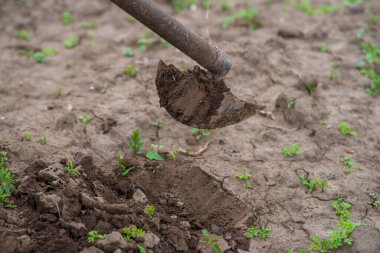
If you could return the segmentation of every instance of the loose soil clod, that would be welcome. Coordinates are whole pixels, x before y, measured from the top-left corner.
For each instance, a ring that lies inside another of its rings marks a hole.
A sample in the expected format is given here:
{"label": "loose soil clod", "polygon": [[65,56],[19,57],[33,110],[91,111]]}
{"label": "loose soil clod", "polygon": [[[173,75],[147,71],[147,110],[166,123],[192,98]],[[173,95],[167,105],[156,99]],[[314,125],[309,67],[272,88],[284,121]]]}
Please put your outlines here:
{"label": "loose soil clod", "polygon": [[255,115],[259,111],[266,107],[255,103],[249,103],[239,99],[231,93],[229,88],[225,84],[224,80],[210,80],[207,76],[205,71],[198,66],[194,67],[193,71],[189,70],[182,72],[173,65],[167,65],[162,61],[160,61],[157,68],[156,77],[156,84],[160,101],[160,106],[165,108],[170,115],[178,121],[189,126],[205,129],[210,129],[219,128],[235,124]]}

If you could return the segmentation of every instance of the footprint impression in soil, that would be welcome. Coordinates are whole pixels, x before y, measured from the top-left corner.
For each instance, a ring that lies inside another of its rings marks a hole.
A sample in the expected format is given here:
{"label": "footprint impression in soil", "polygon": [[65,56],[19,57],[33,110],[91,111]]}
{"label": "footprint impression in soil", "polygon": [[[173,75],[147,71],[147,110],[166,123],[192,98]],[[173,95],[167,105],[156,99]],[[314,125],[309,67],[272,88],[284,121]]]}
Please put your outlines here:
{"label": "footprint impression in soil", "polygon": [[160,61],[157,68],[156,77],[155,81],[160,99],[160,106],[165,108],[170,115],[178,121],[186,125],[203,129],[209,129],[220,128],[238,123],[254,115],[259,111],[266,107],[255,102],[249,103],[239,99],[231,93],[229,88],[225,84],[224,80],[211,80],[207,77],[206,72],[196,65],[193,70],[181,71],[173,65],[167,65],[162,61]]}

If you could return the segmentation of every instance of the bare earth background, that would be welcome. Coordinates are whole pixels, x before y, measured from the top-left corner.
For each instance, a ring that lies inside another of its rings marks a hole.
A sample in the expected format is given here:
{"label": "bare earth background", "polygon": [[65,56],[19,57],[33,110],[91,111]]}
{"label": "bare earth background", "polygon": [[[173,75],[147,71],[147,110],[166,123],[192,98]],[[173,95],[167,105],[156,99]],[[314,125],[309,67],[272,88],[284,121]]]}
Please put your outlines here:
{"label": "bare earth background", "polygon": [[[135,128],[140,128],[147,149],[152,143],[164,145],[169,151],[179,147],[192,151],[200,150],[207,140],[195,141],[188,128],[173,120],[159,105],[154,82],[156,66],[160,58],[181,68],[191,68],[195,63],[173,48],[157,44],[143,53],[138,53],[136,41],[145,29],[141,24],[128,22],[124,13],[106,0],[79,1],[57,0],[11,1],[1,0],[0,6],[0,148],[8,151],[11,169],[19,178],[18,189],[12,198],[17,205],[17,209],[0,208],[0,252],[78,252],[91,246],[86,240],[87,233],[94,228],[106,234],[132,224],[154,233],[145,242],[132,240],[127,246],[121,244],[113,248],[96,246],[109,253],[121,247],[123,252],[135,252],[137,242],[144,245],[152,252],[209,252],[199,246],[201,228],[225,235],[226,252],[287,252],[289,248],[300,249],[310,244],[310,235],[326,236],[326,232],[337,227],[338,219],[331,207],[331,202],[341,195],[351,204],[352,220],[366,223],[352,234],[355,244],[337,252],[380,253],[380,210],[369,206],[368,192],[380,193],[380,99],[368,96],[364,91],[370,82],[354,66],[362,58],[356,33],[361,26],[367,29],[366,39],[380,44],[379,26],[369,29],[369,12],[352,14],[345,8],[338,13],[309,17],[282,1],[247,1],[249,6],[259,7],[261,28],[252,32],[239,25],[223,30],[220,24],[226,13],[211,7],[209,21],[203,8],[176,14],[167,3],[160,2],[161,6],[207,39],[207,27],[212,40],[233,60],[233,68],[225,82],[237,96],[248,101],[254,98],[276,116],[276,121],[259,115],[239,124],[213,131],[208,149],[198,157],[181,157],[178,161],[152,162],[142,157],[133,156],[128,149],[129,136]],[[316,191],[311,195],[300,185],[298,176],[303,174],[319,177],[331,185],[327,192]],[[37,49],[49,46],[58,50],[58,55],[41,64],[19,54],[21,49]],[[254,239],[249,243],[243,236],[245,225],[267,225],[273,228],[268,239]],[[115,157],[119,152],[139,167],[129,178],[121,177]],[[304,153],[294,158],[285,158],[282,149],[292,141],[298,142]],[[73,177],[64,171],[65,161],[69,154],[79,166],[83,176]],[[280,29],[307,31],[306,38],[287,39],[277,35]],[[253,189],[248,191],[233,175],[237,172],[250,172]],[[150,220],[144,214],[146,201],[139,191],[146,193],[148,203],[157,205],[156,219]],[[343,155],[352,156],[356,164],[355,170],[348,175],[339,159]],[[343,120],[359,133],[356,137],[344,137],[337,129]],[[15,39],[9,34],[23,27],[31,33],[32,39],[26,42]],[[73,49],[65,49],[62,42],[74,33],[80,36],[80,45]],[[123,75],[124,66],[136,62],[139,72],[135,79]],[[76,18],[72,24],[63,26],[58,18],[63,11],[70,11]],[[303,85],[311,80],[318,83],[317,91],[310,96]],[[96,22],[97,28],[89,35],[81,27],[82,22]],[[125,58],[120,53],[127,47],[132,47],[136,55],[132,58]],[[77,119],[86,113],[93,118],[86,126]],[[320,53],[319,46],[323,43],[331,45],[331,53]],[[332,70],[341,72],[339,78],[331,80],[326,76]],[[287,110],[287,98],[295,98],[295,109]],[[151,123],[159,120],[165,125],[158,133]],[[29,131],[34,137],[32,142],[24,141],[23,131]],[[49,143],[43,146],[37,139],[46,133]],[[59,176],[60,186],[52,187],[47,183]],[[380,14],[380,3],[373,0],[373,12]],[[49,198],[51,194],[58,206],[49,208]],[[234,10],[246,8],[240,2]],[[321,119],[327,119],[327,125],[318,124]],[[58,89],[62,90],[61,96],[52,93]],[[92,248],[89,252],[100,252]]]}

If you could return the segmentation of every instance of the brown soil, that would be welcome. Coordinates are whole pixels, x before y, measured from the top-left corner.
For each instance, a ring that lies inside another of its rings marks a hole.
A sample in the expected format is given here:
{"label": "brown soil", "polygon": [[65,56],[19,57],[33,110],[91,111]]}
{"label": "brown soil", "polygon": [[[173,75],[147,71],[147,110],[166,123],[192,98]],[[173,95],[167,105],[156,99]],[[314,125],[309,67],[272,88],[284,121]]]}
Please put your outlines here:
{"label": "brown soil", "polygon": [[[143,53],[139,53],[136,41],[145,27],[127,21],[123,12],[106,0],[80,1],[29,1],[13,0],[0,3],[0,149],[8,151],[10,168],[18,177],[17,188],[10,197],[18,206],[14,209],[0,208],[0,252],[78,252],[96,245],[86,242],[87,233],[94,228],[105,234],[135,225],[153,233],[161,240],[147,252],[206,252],[200,245],[202,228],[223,236],[230,249],[225,252],[279,253],[308,247],[312,235],[326,237],[326,232],[337,227],[338,219],[331,207],[332,201],[341,195],[351,204],[351,220],[366,223],[353,233],[354,245],[341,248],[338,252],[380,253],[380,209],[370,207],[368,193],[375,192],[380,196],[380,99],[368,96],[364,91],[370,82],[354,66],[362,57],[356,32],[363,26],[366,30],[365,40],[380,44],[379,26],[369,26],[369,9],[355,14],[344,8],[336,14],[309,16],[281,1],[249,1],[248,5],[259,7],[260,30],[248,31],[244,23],[222,30],[220,23],[227,13],[220,11],[217,4],[210,11],[210,20],[205,19],[206,11],[201,8],[176,14],[164,0],[159,4],[205,38],[210,30],[210,38],[232,59],[233,67],[225,82],[238,98],[263,104],[274,117],[255,116],[235,125],[212,131],[211,136],[196,140],[188,128],[174,120],[160,105],[154,82],[157,64],[161,58],[183,70],[195,63],[171,47],[155,44]],[[145,153],[152,143],[164,145],[166,150],[174,150],[179,147],[200,155],[194,157],[180,156],[174,162],[168,154],[165,162],[153,162],[131,153],[128,146],[129,134],[140,127]],[[326,192],[316,191],[311,194],[299,183],[298,176],[303,174],[320,178],[332,185]],[[59,54],[40,64],[20,53],[24,50],[34,50],[42,48],[56,48]],[[245,227],[250,225],[269,226],[273,228],[268,239],[255,238],[249,241],[244,236]],[[122,177],[115,156],[120,153],[136,168],[128,178]],[[292,141],[297,141],[304,153],[295,157],[284,157],[282,149]],[[64,170],[67,155],[72,157],[82,176],[71,176]],[[346,137],[337,130],[343,120],[359,133],[357,137]],[[233,176],[237,172],[249,172],[253,189],[249,190]],[[65,49],[62,42],[74,33],[78,34],[80,45],[72,49]],[[16,40],[10,34],[17,29],[27,29],[31,35],[31,41]],[[75,21],[66,27],[60,23],[59,16],[64,10],[75,14]],[[354,172],[345,173],[345,166],[338,160],[342,156],[351,156],[355,162]],[[135,63],[139,72],[135,79],[123,74],[124,66]],[[157,206],[157,215],[150,220],[143,211],[148,203]],[[147,243],[137,238],[120,252],[136,252],[136,245]],[[83,22],[96,22],[97,28],[89,32],[80,28]],[[131,58],[122,57],[121,51],[130,46],[136,54]],[[372,0],[372,12],[380,16],[380,6],[378,1]],[[309,96],[305,83],[314,83],[316,91]],[[78,118],[83,115],[91,115],[90,123],[84,125]],[[328,44],[331,52],[323,53],[319,51],[320,44]],[[32,134],[33,140],[29,142],[22,137],[25,130]],[[159,130],[150,124],[160,120],[164,126]],[[340,72],[340,76],[332,79],[327,76],[332,71]],[[38,139],[45,134],[49,142],[44,146]],[[294,109],[288,110],[288,99],[294,99]],[[238,3],[233,11],[247,8],[243,3]],[[137,198],[141,190],[146,196],[146,201]],[[197,153],[208,142],[208,149]],[[326,126],[319,123],[320,119],[327,120]],[[51,183],[59,178],[57,186]]]}
{"label": "brown soil", "polygon": [[160,60],[157,68],[156,79],[156,84],[160,101],[160,106],[165,108],[171,116],[180,122],[186,125],[203,129],[212,129],[224,127],[238,123],[256,114],[260,110],[262,110],[266,107],[250,103],[240,100],[233,95],[225,84],[224,80],[216,81],[208,79],[205,71],[196,66],[193,71],[190,70],[183,72],[179,70],[173,65],[168,66]]}

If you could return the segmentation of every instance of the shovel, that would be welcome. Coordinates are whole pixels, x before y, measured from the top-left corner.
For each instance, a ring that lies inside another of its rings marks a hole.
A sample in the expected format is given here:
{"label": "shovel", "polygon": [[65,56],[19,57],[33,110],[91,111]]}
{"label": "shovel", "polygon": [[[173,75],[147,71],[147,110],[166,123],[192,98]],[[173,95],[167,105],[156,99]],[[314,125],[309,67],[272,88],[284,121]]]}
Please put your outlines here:
{"label": "shovel", "polygon": [[227,57],[214,46],[207,42],[195,33],[181,24],[179,21],[165,13],[151,0],[110,0],[115,4],[195,61],[206,70],[201,69],[199,66],[195,66],[193,70],[181,71],[172,65],[166,65],[163,61],[159,61],[156,73],[156,78],[155,82],[160,100],[160,106],[165,108],[168,113],[176,120],[188,126],[204,129],[209,129],[220,128],[238,123],[254,115],[265,107],[254,102],[250,103],[239,99],[230,92],[223,79],[227,74],[231,68],[231,64]]}

